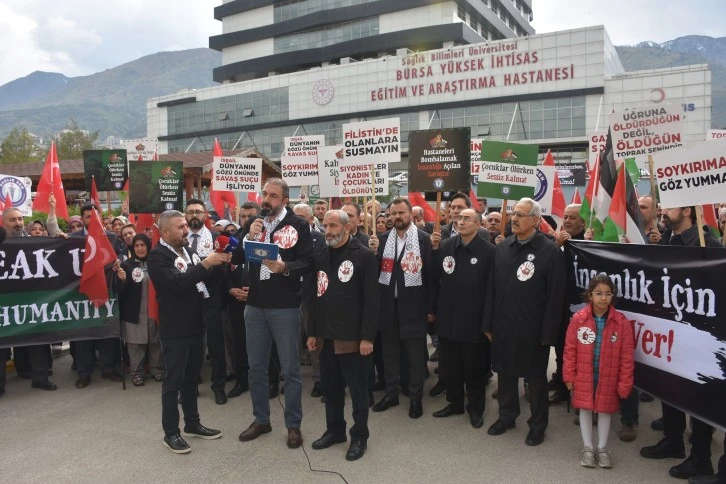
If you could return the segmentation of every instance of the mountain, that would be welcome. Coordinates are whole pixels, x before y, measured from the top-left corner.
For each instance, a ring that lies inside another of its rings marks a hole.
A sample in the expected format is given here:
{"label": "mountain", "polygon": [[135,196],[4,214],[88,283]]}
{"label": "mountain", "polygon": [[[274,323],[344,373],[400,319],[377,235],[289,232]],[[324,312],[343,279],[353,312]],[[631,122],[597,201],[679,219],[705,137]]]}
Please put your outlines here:
{"label": "mountain", "polygon": [[711,124],[713,128],[726,128],[726,37],[715,38],[711,37],[693,35],[679,38],[662,43],[657,43],[649,41],[639,43],[634,46],[621,46],[615,47],[626,71],[651,69],[708,63],[712,72],[712,103]]}
{"label": "mountain", "polygon": [[221,65],[221,53],[205,48],[156,53],[92,75],[69,78],[57,73],[35,72],[0,87],[0,139],[4,138],[14,126],[25,127],[32,133],[44,137],[62,130],[71,118],[76,120],[79,126],[90,131],[100,130],[100,140],[112,134],[118,137],[142,137],[146,135],[146,102],[148,98],[164,95],[187,88],[194,89],[213,86],[212,69]]}

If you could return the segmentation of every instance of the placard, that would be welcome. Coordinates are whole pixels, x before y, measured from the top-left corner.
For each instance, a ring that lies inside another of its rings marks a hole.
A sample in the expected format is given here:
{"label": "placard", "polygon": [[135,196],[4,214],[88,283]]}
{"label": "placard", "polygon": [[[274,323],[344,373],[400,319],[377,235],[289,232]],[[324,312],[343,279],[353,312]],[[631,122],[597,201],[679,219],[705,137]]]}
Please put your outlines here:
{"label": "placard", "polygon": [[289,186],[318,185],[317,147],[325,145],[325,139],[324,135],[314,135],[310,136],[304,136],[284,137],[285,148],[281,156],[281,160],[282,178],[287,182]]}
{"label": "placard", "polygon": [[475,139],[471,139],[470,146],[470,165],[471,183],[475,188],[477,185],[480,172],[481,168],[481,154],[482,144],[485,139],[477,138]]}
{"label": "placard", "polygon": [[600,130],[598,131],[593,131],[588,134],[588,161],[590,170],[595,166],[599,153],[605,150],[605,148],[607,137],[607,130]]}
{"label": "placard", "polygon": [[322,146],[317,148],[318,168],[319,192],[318,196],[322,198],[338,197],[340,192],[339,184],[340,176],[339,165],[343,157],[344,150],[343,146],[338,145],[336,146]]}
{"label": "placard", "polygon": [[482,145],[482,162],[477,189],[477,196],[515,200],[527,197],[532,198],[538,181],[537,172],[538,145],[529,145],[497,141],[485,141]]}
{"label": "placard", "polygon": [[125,149],[119,149],[115,150],[84,150],[83,154],[86,190],[90,192],[93,177],[95,179],[96,187],[98,191],[117,191],[122,190],[128,178],[127,153]]}
{"label": "placard", "polygon": [[[340,178],[340,197],[349,197],[372,196],[373,192],[372,169],[372,165],[355,165],[339,164]],[[389,182],[388,167],[386,163],[377,163],[375,173],[375,184],[376,196],[384,196],[389,194]]]}
{"label": "placard", "polygon": [[161,213],[167,210],[174,210],[183,211],[183,161],[137,161],[131,160],[130,164],[129,209],[131,213]]}
{"label": "placard", "polygon": [[711,140],[726,139],[726,130],[720,129],[710,129],[712,130],[707,130],[706,137],[707,141]]}
{"label": "placard", "polygon": [[681,105],[630,109],[623,112],[616,112],[610,115],[611,132],[614,155],[614,159],[635,158],[639,168],[648,168],[648,156],[670,149],[682,147],[684,143],[684,116]]}
{"label": "placard", "polygon": [[390,118],[360,122],[343,124],[344,156],[348,165],[369,165],[379,163],[388,163],[400,161],[400,118]]}
{"label": "placard", "polygon": [[261,192],[262,159],[258,158],[254,158],[219,156],[213,157],[212,185],[214,190],[240,192]]}
{"label": "placard", "polygon": [[409,137],[409,168],[408,189],[415,192],[428,191],[468,191],[470,187],[470,128],[454,128],[446,129],[411,131]]}
{"label": "placard", "polygon": [[31,190],[32,182],[30,178],[26,177],[19,177],[8,175],[4,175],[0,174],[0,203],[4,206],[9,197],[13,207],[18,208],[21,212],[23,216],[32,216],[32,205]]}
{"label": "placard", "polygon": [[139,160],[151,161],[158,152],[158,140],[154,139],[134,139],[132,140],[122,140],[121,144],[127,152],[127,158],[130,160]]}

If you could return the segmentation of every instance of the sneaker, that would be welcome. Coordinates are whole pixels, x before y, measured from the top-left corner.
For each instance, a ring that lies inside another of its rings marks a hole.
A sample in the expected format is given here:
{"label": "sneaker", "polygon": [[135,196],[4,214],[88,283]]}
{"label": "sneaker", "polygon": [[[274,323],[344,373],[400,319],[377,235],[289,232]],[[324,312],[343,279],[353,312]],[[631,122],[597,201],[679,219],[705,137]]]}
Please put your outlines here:
{"label": "sneaker", "polygon": [[596,466],[595,457],[595,453],[591,447],[584,447],[581,452],[581,456],[580,465],[584,467],[591,468],[595,468]]}
{"label": "sneaker", "polygon": [[618,435],[620,440],[624,442],[631,442],[635,440],[637,436],[637,425],[627,422],[629,423],[624,423]]}
{"label": "sneaker", "polygon": [[613,467],[611,455],[610,451],[606,447],[601,449],[597,449],[597,456],[598,466],[601,468],[611,468]]}

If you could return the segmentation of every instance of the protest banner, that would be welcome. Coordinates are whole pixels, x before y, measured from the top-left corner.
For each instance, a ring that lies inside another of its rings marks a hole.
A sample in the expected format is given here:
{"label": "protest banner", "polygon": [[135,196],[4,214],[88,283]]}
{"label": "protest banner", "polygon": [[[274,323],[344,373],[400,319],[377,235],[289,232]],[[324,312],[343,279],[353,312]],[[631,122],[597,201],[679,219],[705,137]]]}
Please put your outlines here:
{"label": "protest banner", "polygon": [[85,184],[86,190],[90,192],[92,181],[95,178],[96,187],[98,191],[116,191],[121,190],[124,186],[128,177],[127,155],[126,150],[118,149],[120,150],[84,150],[83,155],[85,178]]}
{"label": "protest banner", "polygon": [[339,169],[340,162],[343,158],[343,146],[322,146],[317,148],[318,176],[319,191],[318,196],[322,198],[338,197],[340,192],[339,185],[340,174]]}
{"label": "protest banner", "polygon": [[[0,252],[0,347],[21,346],[32,344],[46,344],[63,341],[105,338],[119,335],[119,316],[117,300],[114,292],[109,292],[110,299],[97,309],[79,290],[86,237],[55,238],[41,237],[7,238]],[[109,267],[106,276],[110,282],[113,273]]]}
{"label": "protest banner", "polygon": [[477,192],[477,196],[517,200],[526,197],[532,198],[538,181],[537,170],[538,146],[496,141],[485,141],[482,145],[482,161]]}
{"label": "protest banner", "polygon": [[477,139],[471,139],[470,144],[470,163],[471,185],[476,188],[477,185],[481,167],[481,151],[482,147],[483,139],[475,138]]}
{"label": "protest banner", "polygon": [[261,158],[253,158],[222,156],[215,156],[213,159],[212,186],[214,190],[240,192],[257,192],[261,191],[262,162]]}
{"label": "protest banner", "polygon": [[588,168],[591,169],[595,166],[599,153],[605,150],[607,138],[607,130],[599,130],[588,133]]}
{"label": "protest banner", "polygon": [[121,145],[126,150],[128,160],[140,160],[151,161],[158,152],[158,140],[154,139],[134,139],[132,140],[122,140]]}
{"label": "protest banner", "polygon": [[18,208],[21,212],[23,216],[32,216],[32,203],[31,190],[32,182],[30,178],[26,177],[19,177],[8,175],[4,175],[0,174],[0,203],[7,208],[11,205],[5,205],[9,198],[13,208]]}
{"label": "protest banner", "polygon": [[558,174],[560,182],[563,186],[585,186],[587,179],[587,171],[586,162],[570,161],[564,162],[557,162],[555,168]]}
{"label": "protest banner", "polygon": [[712,130],[707,130],[706,136],[706,140],[726,139],[726,130],[720,129],[710,129]]}
{"label": "protest banner", "polygon": [[639,168],[648,168],[648,156],[670,149],[682,147],[685,140],[684,133],[684,116],[681,106],[670,106],[652,107],[632,109],[621,112],[616,112],[610,115],[610,121],[614,154],[614,159],[635,158]]}
{"label": "protest banner", "polygon": [[348,165],[368,165],[380,163],[388,163],[400,161],[400,118],[391,118],[344,124],[342,125],[345,152],[344,157]]}
{"label": "protest banner", "polygon": [[719,141],[703,141],[692,144],[690,148],[664,151],[653,156],[658,188],[660,196],[660,201],[663,208],[681,207],[722,202],[726,191],[726,140]]}
{"label": "protest banner", "polygon": [[[340,197],[349,197],[372,196],[375,187],[375,196],[384,196],[389,194],[389,179],[387,163],[379,163],[375,165],[375,170],[372,169],[373,165],[349,165],[341,162],[339,166],[340,177],[339,181]],[[375,173],[375,177],[371,176]]]}
{"label": "protest banner", "polygon": [[317,154],[317,147],[325,145],[325,139],[324,135],[313,135],[311,136],[304,136],[284,137],[284,143],[285,147],[281,157],[281,162],[282,176],[289,186],[294,186],[313,185],[318,183]]}
{"label": "protest banner", "polygon": [[724,308],[717,302],[726,300],[726,286],[721,282],[726,267],[723,249],[707,249],[695,247],[600,243],[570,240],[565,246],[565,256],[568,269],[568,300],[570,312],[574,313],[584,305],[581,295],[588,285],[590,278],[599,273],[606,273],[616,285],[616,307],[628,318],[633,326],[635,345],[635,386],[671,405],[723,429],[726,428],[726,415],[723,411],[723,400],[726,393],[726,367],[722,364],[726,350],[726,325],[721,324],[724,319]]}
{"label": "protest banner", "polygon": [[167,210],[174,210],[183,211],[183,163],[179,161],[161,161],[151,162],[130,160],[129,209],[131,213],[161,213]]}
{"label": "protest banner", "polygon": [[409,168],[408,189],[415,192],[436,191],[462,191],[466,193],[470,188],[470,128],[453,128],[447,129],[412,131],[409,136]]}

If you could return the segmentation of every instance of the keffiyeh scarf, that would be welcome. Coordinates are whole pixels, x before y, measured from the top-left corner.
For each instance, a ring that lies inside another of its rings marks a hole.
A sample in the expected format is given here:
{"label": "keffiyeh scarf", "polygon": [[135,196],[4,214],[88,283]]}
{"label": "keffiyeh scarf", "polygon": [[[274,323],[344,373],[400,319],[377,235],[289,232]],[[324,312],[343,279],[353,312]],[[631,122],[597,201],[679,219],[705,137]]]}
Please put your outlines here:
{"label": "keffiyeh scarf", "polygon": [[[406,232],[405,240],[405,244],[400,262],[404,275],[405,287],[421,286],[423,284],[422,277],[422,261],[418,236],[418,230],[415,224],[411,223]],[[392,230],[389,234],[383,253],[381,271],[379,278],[379,284],[390,285],[393,268],[397,260],[397,251],[398,235],[396,231]]]}

